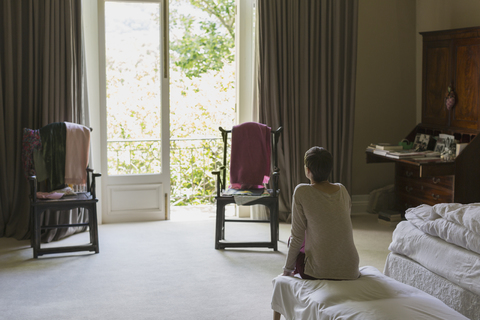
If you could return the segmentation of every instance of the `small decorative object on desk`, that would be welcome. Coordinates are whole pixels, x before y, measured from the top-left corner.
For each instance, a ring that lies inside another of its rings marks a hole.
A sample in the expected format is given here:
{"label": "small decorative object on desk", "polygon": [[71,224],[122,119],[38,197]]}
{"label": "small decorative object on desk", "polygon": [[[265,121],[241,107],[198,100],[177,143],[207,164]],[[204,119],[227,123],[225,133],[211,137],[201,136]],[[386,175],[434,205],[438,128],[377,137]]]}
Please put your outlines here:
{"label": "small decorative object on desk", "polygon": [[399,145],[403,147],[404,150],[409,150],[413,148],[414,144],[413,142],[409,142],[407,139],[403,139],[400,143],[399,141]]}
{"label": "small decorative object on desk", "polygon": [[455,151],[448,147],[445,147],[441,155],[441,159],[445,161],[450,161],[455,159]]}
{"label": "small decorative object on desk", "polygon": [[450,110],[455,106],[456,100],[455,94],[453,89],[450,85],[447,90],[447,93],[445,99],[445,105],[448,111],[449,110]]}

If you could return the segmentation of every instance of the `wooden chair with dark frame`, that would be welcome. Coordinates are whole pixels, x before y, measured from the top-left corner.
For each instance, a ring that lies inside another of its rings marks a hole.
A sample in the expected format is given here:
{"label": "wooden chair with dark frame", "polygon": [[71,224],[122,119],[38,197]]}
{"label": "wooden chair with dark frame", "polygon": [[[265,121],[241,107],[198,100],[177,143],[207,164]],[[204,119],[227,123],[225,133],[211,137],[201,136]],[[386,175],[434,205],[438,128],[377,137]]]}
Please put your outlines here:
{"label": "wooden chair with dark frame", "polygon": [[[41,186],[43,182],[38,182],[36,176],[28,174],[31,228],[31,246],[33,249],[33,257],[37,258],[42,255],[49,254],[83,251],[89,251],[99,253],[98,226],[96,205],[98,201],[96,197],[96,178],[100,177],[101,173],[95,173],[94,170],[86,166],[86,189],[82,192],[77,192],[73,195],[66,195],[58,199],[46,199],[37,197],[37,191],[44,190]],[[41,248],[41,240],[42,230],[65,228],[70,227],[88,227],[90,239],[90,243],[88,244],[69,246],[52,246]],[[70,214],[70,209],[83,208],[87,210],[88,214],[88,221],[80,223],[61,224],[51,225],[42,225],[42,214],[47,210],[57,211],[61,214]],[[26,147],[24,141],[24,149]]]}
{"label": "wooden chair with dark frame", "polygon": [[[216,171],[211,172],[216,176],[216,215],[215,238],[215,249],[235,248],[256,247],[264,247],[271,248],[277,251],[277,244],[279,236],[278,205],[278,201],[279,189],[278,191],[279,173],[277,151],[278,142],[283,128],[280,127],[276,130],[271,130],[271,154],[272,168],[269,183],[268,195],[265,195],[264,190],[254,190],[252,201],[243,202],[236,205],[243,205],[247,206],[258,205],[263,205],[269,208],[270,213],[268,219],[250,219],[238,218],[226,219],[225,214],[225,206],[236,203],[235,196],[227,186],[227,155],[229,135],[233,130],[226,130],[220,127],[223,143],[223,153],[222,166]],[[226,222],[270,223],[270,241],[225,241],[225,228]],[[242,197],[249,197],[248,195],[242,194]],[[263,197],[258,195],[263,193]]]}

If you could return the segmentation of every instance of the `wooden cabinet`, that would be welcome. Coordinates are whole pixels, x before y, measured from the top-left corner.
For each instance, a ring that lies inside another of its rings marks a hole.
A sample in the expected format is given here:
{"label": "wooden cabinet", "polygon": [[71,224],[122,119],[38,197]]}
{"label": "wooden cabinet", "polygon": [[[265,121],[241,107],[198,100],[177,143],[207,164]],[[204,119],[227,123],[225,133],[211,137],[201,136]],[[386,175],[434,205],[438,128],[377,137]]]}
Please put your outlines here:
{"label": "wooden cabinet", "polygon": [[444,104],[444,99],[449,85],[452,85],[451,64],[451,56],[450,43],[447,41],[429,41],[423,45],[423,68],[422,72],[423,78],[422,85],[422,123],[442,126],[448,125],[449,117],[449,113]]}
{"label": "wooden cabinet", "polygon": [[[480,27],[472,28],[430,32],[421,33],[423,37],[423,58],[422,105],[422,123],[427,124],[476,130],[480,130],[479,116],[480,98]],[[448,111],[444,104],[444,100],[450,85],[456,94],[456,106]]]}
{"label": "wooden cabinet", "polygon": [[458,98],[456,106],[451,111],[451,117],[450,126],[453,127],[480,130],[479,123],[480,91],[480,37],[480,31],[476,38],[462,39],[455,41],[454,50],[454,68],[453,73],[454,83],[454,87]]}
{"label": "wooden cabinet", "polygon": [[[406,138],[410,141],[414,141],[416,134],[421,133],[437,136],[441,133],[453,135],[455,139],[469,144],[454,161],[421,162],[410,159],[393,159],[366,152],[367,163],[390,162],[395,162],[395,189],[398,201],[398,209],[402,210],[422,204],[433,205],[437,203],[451,202],[464,203],[480,202],[480,47],[480,27],[472,28],[420,33],[423,35],[422,123],[416,126]],[[456,105],[449,110],[445,106],[444,100],[450,85],[456,93]]]}

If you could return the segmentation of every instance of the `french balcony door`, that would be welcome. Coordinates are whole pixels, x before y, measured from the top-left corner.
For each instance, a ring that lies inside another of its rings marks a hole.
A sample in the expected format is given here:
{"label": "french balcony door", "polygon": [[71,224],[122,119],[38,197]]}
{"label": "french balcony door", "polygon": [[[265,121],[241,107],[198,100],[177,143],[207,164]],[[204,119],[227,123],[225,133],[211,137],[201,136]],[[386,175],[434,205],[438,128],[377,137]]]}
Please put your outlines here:
{"label": "french balcony door", "polygon": [[101,104],[102,142],[102,163],[103,221],[107,223],[168,219],[170,186],[169,153],[169,84],[168,61],[168,0],[101,0],[99,7]]}

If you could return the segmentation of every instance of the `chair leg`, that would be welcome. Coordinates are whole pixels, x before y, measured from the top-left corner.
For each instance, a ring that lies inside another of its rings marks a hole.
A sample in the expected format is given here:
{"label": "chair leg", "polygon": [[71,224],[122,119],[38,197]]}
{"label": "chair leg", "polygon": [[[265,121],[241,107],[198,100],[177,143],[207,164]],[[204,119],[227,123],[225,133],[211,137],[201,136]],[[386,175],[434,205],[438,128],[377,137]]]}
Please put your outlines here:
{"label": "chair leg", "polygon": [[225,209],[226,203],[220,202],[217,201],[216,219],[216,223],[215,248],[217,249],[221,249],[220,242],[221,240],[225,240]]}
{"label": "chair leg", "polygon": [[274,219],[276,234],[276,241],[279,241],[279,216],[278,209],[278,205],[277,202],[274,206]]}
{"label": "chair leg", "polygon": [[32,207],[30,207],[30,227],[31,231],[30,238],[30,243],[32,250],[34,247],[34,243],[35,245],[34,238],[35,234],[34,231],[35,227],[34,214],[34,208]]}
{"label": "chair leg", "polygon": [[89,213],[89,222],[90,240],[91,244],[95,247],[95,253],[99,253],[99,249],[98,230],[98,225],[96,208],[96,204],[94,204],[88,209]]}
{"label": "chair leg", "polygon": [[221,240],[225,240],[225,205],[223,205],[222,208],[221,217],[222,221],[221,234]]}
{"label": "chair leg", "polygon": [[222,219],[222,212],[224,213],[224,209],[223,208],[221,203],[220,205],[217,201],[216,219],[215,236],[215,249],[219,249],[220,248],[219,243],[223,236],[222,220],[224,221],[224,219]]}
{"label": "chair leg", "polygon": [[277,220],[278,222],[277,215],[276,206],[277,205],[273,204],[269,206],[268,205],[270,212],[270,223],[271,243],[272,241],[274,251],[277,251],[277,241],[278,235]]}
{"label": "chair leg", "polygon": [[274,204],[274,214],[272,218],[274,219],[273,224],[274,224],[275,232],[275,240],[274,251],[276,251],[278,250],[279,232],[279,220],[278,207],[278,203]]}
{"label": "chair leg", "polygon": [[93,217],[90,208],[84,208],[84,210],[88,210],[88,219],[89,227],[88,225],[89,230],[90,242],[92,244],[94,244],[94,240],[93,223]]}
{"label": "chair leg", "polygon": [[93,211],[94,209],[93,218],[93,226],[95,231],[94,233],[95,239],[96,249],[95,253],[99,253],[99,243],[98,228],[98,224],[97,215],[96,206],[95,204]]}
{"label": "chair leg", "polygon": [[32,228],[33,246],[33,255],[35,259],[37,259],[39,254],[38,253],[38,252],[40,248],[41,236],[40,232],[41,224],[40,217],[41,213],[35,208],[33,208],[32,210],[33,230]]}

